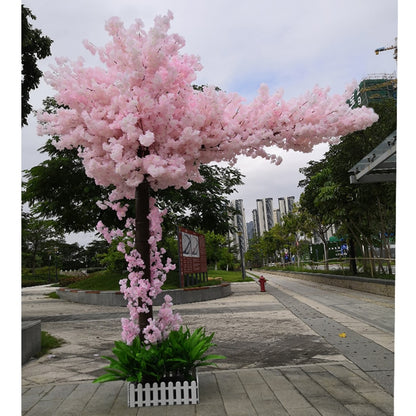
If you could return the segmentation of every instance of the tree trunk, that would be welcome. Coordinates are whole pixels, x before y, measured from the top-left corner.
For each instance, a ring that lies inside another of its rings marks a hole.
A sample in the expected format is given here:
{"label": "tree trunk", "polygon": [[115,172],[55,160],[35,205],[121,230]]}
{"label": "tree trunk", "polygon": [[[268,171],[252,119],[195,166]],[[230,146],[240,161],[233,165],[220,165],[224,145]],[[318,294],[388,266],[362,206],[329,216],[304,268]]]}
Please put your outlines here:
{"label": "tree trunk", "polygon": [[373,245],[371,244],[369,248],[370,260],[371,273],[371,277],[374,277],[375,275],[376,268],[375,259],[375,255]]}
{"label": "tree trunk", "polygon": [[328,244],[326,240],[323,240],[324,256],[324,260],[325,270],[328,271],[329,271],[328,254]]}
{"label": "tree trunk", "polygon": [[355,243],[353,238],[349,238],[348,244],[349,248],[348,253],[349,251],[350,263],[350,271],[354,274],[352,275],[357,275],[357,267],[356,260],[355,247]]}
{"label": "tree trunk", "polygon": [[[150,212],[149,199],[150,196],[149,191],[149,184],[146,179],[136,188],[135,198],[136,204],[136,215],[135,222],[136,226],[135,237],[135,248],[140,253],[141,257],[145,264],[143,279],[151,280],[150,272],[150,248],[148,240],[150,236],[149,221],[148,217]],[[142,331],[148,324],[148,319],[153,317],[152,305],[148,305],[149,313],[143,313],[145,312],[139,314],[139,326]],[[140,336],[142,342],[144,339],[144,335],[141,331]],[[139,306],[142,306],[142,301],[139,299]]]}
{"label": "tree trunk", "polygon": [[39,241],[36,237],[36,239],[33,245],[33,249],[32,264],[31,271],[32,269],[32,275],[35,275],[36,269],[36,258],[38,250]]}
{"label": "tree trunk", "polygon": [[389,238],[387,236],[386,243],[386,248],[388,260],[388,269],[389,275],[390,275],[394,274],[392,273],[391,256],[391,250]]}
{"label": "tree trunk", "polygon": [[385,273],[383,263],[385,255],[384,253],[385,245],[385,239],[384,234],[382,231],[380,234],[380,243],[381,241],[380,248],[380,254],[378,264],[378,272],[379,274],[383,273],[383,274]]}

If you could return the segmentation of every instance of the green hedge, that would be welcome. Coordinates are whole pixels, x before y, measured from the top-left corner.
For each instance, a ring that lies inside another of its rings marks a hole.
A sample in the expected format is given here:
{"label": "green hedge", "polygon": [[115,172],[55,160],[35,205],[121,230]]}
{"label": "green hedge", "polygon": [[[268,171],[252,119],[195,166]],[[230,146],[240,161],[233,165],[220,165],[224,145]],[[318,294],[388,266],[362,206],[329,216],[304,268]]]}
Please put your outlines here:
{"label": "green hedge", "polygon": [[49,283],[45,280],[37,279],[22,279],[22,287],[27,287],[43,285],[47,284]]}

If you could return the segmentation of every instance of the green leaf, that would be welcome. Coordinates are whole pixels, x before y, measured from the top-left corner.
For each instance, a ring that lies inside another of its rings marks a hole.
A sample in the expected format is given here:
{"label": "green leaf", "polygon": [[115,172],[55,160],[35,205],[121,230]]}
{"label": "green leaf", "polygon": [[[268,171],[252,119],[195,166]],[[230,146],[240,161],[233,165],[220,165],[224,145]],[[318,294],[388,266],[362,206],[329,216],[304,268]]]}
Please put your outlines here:
{"label": "green leaf", "polygon": [[120,380],[120,378],[113,374],[106,374],[104,375],[103,375],[94,380],[93,383],[100,383],[112,381]]}

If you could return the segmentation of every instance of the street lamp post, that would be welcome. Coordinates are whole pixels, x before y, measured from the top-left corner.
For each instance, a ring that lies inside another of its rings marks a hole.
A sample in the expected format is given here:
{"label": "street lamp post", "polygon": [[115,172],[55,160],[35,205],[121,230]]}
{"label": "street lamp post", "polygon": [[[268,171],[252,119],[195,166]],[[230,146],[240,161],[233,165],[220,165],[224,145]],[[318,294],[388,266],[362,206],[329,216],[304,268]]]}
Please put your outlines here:
{"label": "street lamp post", "polygon": [[55,247],[55,283],[57,283],[58,279],[58,270],[57,261],[58,249],[59,248]]}
{"label": "street lamp post", "polygon": [[243,241],[242,232],[240,231],[238,233],[239,243],[240,261],[241,263],[242,277],[244,281],[246,277],[245,266],[244,255],[243,250],[242,239]]}

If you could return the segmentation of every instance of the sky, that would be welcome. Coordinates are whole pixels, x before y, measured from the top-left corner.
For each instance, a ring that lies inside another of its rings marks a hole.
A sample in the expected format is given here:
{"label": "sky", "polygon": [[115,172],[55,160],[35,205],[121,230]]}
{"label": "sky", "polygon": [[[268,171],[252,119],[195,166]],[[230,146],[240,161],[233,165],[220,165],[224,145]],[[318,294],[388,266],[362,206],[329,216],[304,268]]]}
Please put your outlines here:
{"label": "sky", "polygon": [[[288,2],[279,0],[243,0],[235,1],[213,0],[120,0],[116,1],[90,0],[57,1],[47,0],[27,0],[23,2],[37,18],[33,25],[54,41],[51,48],[52,56],[38,62],[40,69],[45,72],[58,56],[73,59],[83,56],[92,67],[98,64],[81,43],[85,39],[101,47],[110,40],[103,26],[111,16],[119,16],[127,28],[137,18],[143,20],[147,29],[152,26],[154,17],[172,11],[174,16],[170,33],[179,33],[187,42],[182,52],[199,55],[203,68],[198,74],[196,83],[215,85],[228,92],[237,92],[249,101],[255,97],[261,84],[266,83],[272,92],[283,88],[285,100],[300,95],[316,86],[330,87],[332,93],[340,94],[353,79],[359,82],[370,74],[395,73],[396,65],[392,51],[381,52],[377,57],[374,50],[379,47],[392,45],[398,33],[398,5],[396,0],[297,0]],[[256,199],[272,197],[277,209],[277,198],[294,195],[297,201],[302,190],[297,185],[303,177],[298,170],[312,160],[321,160],[329,145],[318,145],[311,154],[273,150],[284,158],[280,166],[276,166],[265,160],[240,157],[236,166],[245,176],[244,183],[230,199],[243,199],[247,222],[251,221]],[[28,126],[22,129],[22,169],[28,169],[40,163],[45,157],[36,150],[47,140],[36,135],[36,120],[31,116]],[[41,108],[43,99],[55,92],[42,81],[39,87],[31,93],[31,102],[35,110]]]}

